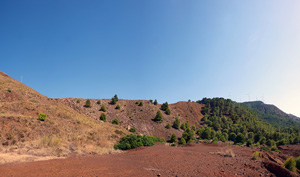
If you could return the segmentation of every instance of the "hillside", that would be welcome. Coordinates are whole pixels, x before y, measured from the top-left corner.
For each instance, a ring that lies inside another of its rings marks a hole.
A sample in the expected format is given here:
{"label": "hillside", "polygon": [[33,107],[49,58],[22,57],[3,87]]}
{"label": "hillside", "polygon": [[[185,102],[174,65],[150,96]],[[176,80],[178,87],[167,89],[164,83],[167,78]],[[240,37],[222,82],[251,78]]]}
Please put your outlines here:
{"label": "hillside", "polygon": [[[0,137],[0,152],[5,152],[43,156],[51,155],[56,156],[65,156],[72,152],[81,154],[92,153],[109,153],[114,151],[113,146],[127,131],[121,130],[119,126],[115,126],[110,124],[105,124],[100,121],[91,119],[85,115],[80,113],[56,100],[48,98],[42,95],[25,85],[13,79],[4,73],[0,71],[0,124],[1,128]],[[39,113],[45,113],[47,117],[44,121],[38,120]],[[122,131],[125,133],[120,133]]]}
{"label": "hillside", "polygon": [[[111,122],[113,119],[117,118],[119,121],[121,126],[128,129],[131,128],[135,128],[137,132],[146,135],[150,135],[158,137],[164,137],[165,139],[169,139],[172,133],[176,133],[177,136],[181,136],[184,130],[171,128],[169,129],[165,128],[168,123],[172,124],[177,116],[182,123],[189,121],[190,125],[195,125],[196,127],[200,127],[201,119],[204,117],[201,113],[201,109],[203,105],[197,103],[189,102],[180,102],[173,104],[169,105],[171,112],[169,116],[161,110],[161,104],[155,105],[148,100],[127,100],[121,99],[115,104],[110,104],[111,99],[90,99],[91,103],[91,108],[84,107],[86,99],[69,98],[64,98],[62,99],[56,99],[60,102],[70,107],[83,114],[96,120],[99,120],[101,113],[105,113],[107,118],[107,122]],[[157,123],[153,120],[159,110],[162,112],[163,119],[163,123]],[[107,112],[100,111],[101,105],[105,105]],[[136,102],[143,102],[143,106],[139,106]],[[120,109],[116,109],[116,105],[120,105]],[[101,104],[96,103],[100,100]],[[80,103],[76,102],[80,99]]]}
{"label": "hillside", "polygon": [[266,104],[260,101],[256,101],[252,102],[245,102],[241,104],[249,108],[253,111],[261,118],[272,125],[278,127],[300,126],[300,118],[290,114],[287,114],[275,106],[274,105]]}

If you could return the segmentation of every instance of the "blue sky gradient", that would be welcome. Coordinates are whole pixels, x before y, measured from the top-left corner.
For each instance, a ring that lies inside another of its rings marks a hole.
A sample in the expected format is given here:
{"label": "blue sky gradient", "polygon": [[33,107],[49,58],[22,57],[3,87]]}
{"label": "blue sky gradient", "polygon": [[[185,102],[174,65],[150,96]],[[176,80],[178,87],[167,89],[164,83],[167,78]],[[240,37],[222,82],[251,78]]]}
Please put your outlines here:
{"label": "blue sky gradient", "polygon": [[91,1],[43,0],[16,1],[2,0],[0,4],[0,70],[19,80],[23,75],[23,83],[33,88],[46,96],[54,98],[69,97],[92,98],[110,98],[115,94],[124,99],[157,99],[161,103],[166,101],[173,103],[178,101],[197,100],[203,97],[228,97],[236,101],[261,100],[267,103],[274,104],[285,111],[300,116],[300,1],[294,0],[288,1],[270,0],[262,1],[258,0],[240,1],[235,0],[227,1],[206,1],[150,0]]}

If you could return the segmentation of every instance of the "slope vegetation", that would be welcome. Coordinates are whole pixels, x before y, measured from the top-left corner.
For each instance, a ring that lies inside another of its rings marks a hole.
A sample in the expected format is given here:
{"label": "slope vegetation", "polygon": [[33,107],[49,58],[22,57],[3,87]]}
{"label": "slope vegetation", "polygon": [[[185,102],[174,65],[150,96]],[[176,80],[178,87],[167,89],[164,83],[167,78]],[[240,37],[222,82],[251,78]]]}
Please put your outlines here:
{"label": "slope vegetation", "polygon": [[[113,145],[128,131],[120,130],[120,127],[109,124],[104,124],[100,121],[92,119],[63,104],[58,101],[46,97],[25,85],[13,79],[1,71],[0,73],[0,152],[24,154],[44,156],[49,155],[60,156],[64,156],[72,152],[81,154],[92,153],[109,153],[113,151]],[[47,116],[44,121],[38,120],[39,113],[43,113]]]}

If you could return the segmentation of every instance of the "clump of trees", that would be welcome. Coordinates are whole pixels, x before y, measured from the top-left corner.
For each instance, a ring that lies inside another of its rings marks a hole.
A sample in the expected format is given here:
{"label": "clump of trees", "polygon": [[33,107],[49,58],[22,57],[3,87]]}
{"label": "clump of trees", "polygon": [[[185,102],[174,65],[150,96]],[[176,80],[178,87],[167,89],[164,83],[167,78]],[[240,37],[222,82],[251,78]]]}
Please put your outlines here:
{"label": "clump of trees", "polygon": [[114,148],[117,149],[124,150],[128,150],[136,148],[142,146],[151,146],[155,145],[156,142],[159,142],[164,143],[164,139],[162,137],[162,139],[152,136],[146,136],[136,135],[130,134],[132,135],[128,135],[122,138],[118,144],[114,145]]}
{"label": "clump of trees", "polygon": [[112,98],[110,104],[116,104],[118,100],[118,97],[116,93],[113,98],[112,96]]}
{"label": "clump of trees", "polygon": [[164,112],[168,115],[170,115],[171,112],[169,108],[168,102],[166,102],[161,105],[161,110],[166,111]]}

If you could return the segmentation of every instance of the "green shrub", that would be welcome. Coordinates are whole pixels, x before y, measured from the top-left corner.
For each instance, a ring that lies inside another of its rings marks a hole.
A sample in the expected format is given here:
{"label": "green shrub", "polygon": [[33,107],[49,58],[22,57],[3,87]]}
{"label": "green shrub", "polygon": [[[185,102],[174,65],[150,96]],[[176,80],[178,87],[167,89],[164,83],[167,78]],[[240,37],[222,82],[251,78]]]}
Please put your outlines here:
{"label": "green shrub", "polygon": [[119,123],[118,119],[115,118],[111,123],[117,125],[119,125]]}
{"label": "green shrub", "polygon": [[151,103],[153,103],[153,100],[151,99],[148,101]]}
{"label": "green shrub", "polygon": [[106,108],[104,104],[103,104],[100,109],[100,111],[106,112]]}
{"label": "green shrub", "polygon": [[81,100],[79,99],[77,99],[76,103],[80,103]]}
{"label": "green shrub", "polygon": [[169,123],[168,123],[165,128],[170,129],[171,128],[171,124]]}
{"label": "green shrub", "polygon": [[167,108],[165,112],[167,115],[171,115],[169,114],[171,113],[169,108]]}
{"label": "green shrub", "polygon": [[97,104],[100,105],[101,103],[100,99],[99,101],[98,99]]}
{"label": "green shrub", "polygon": [[100,120],[104,121],[105,123],[106,121],[106,114],[104,113],[103,112],[100,116]]}
{"label": "green shrub", "polygon": [[271,147],[271,151],[278,151],[278,148],[275,146],[277,145]]}
{"label": "green shrub", "polygon": [[173,128],[178,129],[180,128],[180,119],[179,121],[178,117],[176,117],[174,123],[173,124]]}
{"label": "green shrub", "polygon": [[262,146],[259,148],[265,151],[270,152],[272,151],[270,150],[269,149]]}
{"label": "green shrub", "polygon": [[217,144],[218,142],[218,138],[216,137],[214,137],[212,143]]}
{"label": "green shrub", "polygon": [[171,146],[176,146],[176,143],[172,143]]}
{"label": "green shrub", "polygon": [[251,139],[248,139],[246,143],[246,146],[249,147],[253,144]]}
{"label": "green shrub", "polygon": [[156,115],[154,119],[154,121],[159,123],[163,122],[163,118],[161,112],[158,110]]}
{"label": "green shrub", "polygon": [[183,138],[181,138],[179,142],[178,143],[178,144],[183,145],[187,144],[186,143],[186,140]]}
{"label": "green shrub", "polygon": [[177,133],[173,133],[171,136],[170,140],[168,142],[172,143],[176,143],[178,140],[176,134]]}
{"label": "green shrub", "polygon": [[141,101],[138,106],[143,106],[143,102]]}
{"label": "green shrub", "polygon": [[130,127],[129,132],[135,133],[136,131],[136,129],[135,128],[131,128]]}
{"label": "green shrub", "polygon": [[38,120],[42,121],[46,121],[45,120],[47,116],[45,113],[39,113],[38,118]]}
{"label": "green shrub", "polygon": [[139,101],[136,101],[135,104],[139,104]]}
{"label": "green shrub", "polygon": [[300,156],[296,158],[296,168],[300,170]]}
{"label": "green shrub", "polygon": [[294,157],[289,157],[284,163],[282,166],[283,166],[289,170],[293,172],[296,172],[296,161],[292,158]]}
{"label": "green shrub", "polygon": [[11,92],[11,89],[8,89],[8,92]]}
{"label": "green shrub", "polygon": [[119,144],[114,145],[115,150],[116,149],[125,150],[133,149],[142,146],[151,146],[155,145],[156,142],[162,142],[163,140],[153,136],[147,136],[135,135],[131,134],[124,137],[120,140]]}
{"label": "green shrub", "polygon": [[154,105],[157,105],[158,103],[156,99],[155,98]]}
{"label": "green shrub", "polygon": [[161,105],[161,110],[166,111],[168,107],[168,102],[166,102]]}
{"label": "green shrub", "polygon": [[115,109],[120,109],[120,105],[118,103],[117,106],[116,105]]}
{"label": "green shrub", "polygon": [[90,99],[87,99],[85,104],[84,107],[91,108],[91,103]]}
{"label": "green shrub", "polygon": [[260,152],[256,151],[252,154],[252,159],[254,160],[258,160],[261,156]]}
{"label": "green shrub", "polygon": [[116,104],[118,100],[118,97],[116,93],[115,95],[112,99],[110,103],[111,104]]}

